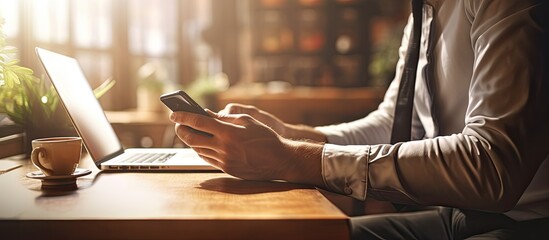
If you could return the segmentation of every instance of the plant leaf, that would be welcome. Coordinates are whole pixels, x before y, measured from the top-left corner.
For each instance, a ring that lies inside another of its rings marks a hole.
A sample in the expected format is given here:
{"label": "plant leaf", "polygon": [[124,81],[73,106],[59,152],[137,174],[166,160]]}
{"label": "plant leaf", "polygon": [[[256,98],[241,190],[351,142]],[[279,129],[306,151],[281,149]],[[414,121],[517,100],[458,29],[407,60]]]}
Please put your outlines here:
{"label": "plant leaf", "polygon": [[14,87],[16,83],[17,84],[21,84],[21,83],[18,76],[12,71],[8,68],[4,68],[4,76],[5,84],[9,87]]}
{"label": "plant leaf", "polygon": [[[33,71],[32,70],[28,68],[15,65],[14,65],[9,68],[14,72],[14,73],[22,75],[32,75],[33,73]],[[30,76],[26,76],[24,77],[28,77]]]}
{"label": "plant leaf", "polygon": [[94,94],[96,98],[100,98],[102,96],[107,92],[115,85],[116,81],[110,77],[106,79],[101,85],[94,89]]}
{"label": "plant leaf", "polygon": [[2,53],[7,55],[10,54],[16,54],[18,51],[16,47],[12,46],[6,46],[1,49],[1,51]]}

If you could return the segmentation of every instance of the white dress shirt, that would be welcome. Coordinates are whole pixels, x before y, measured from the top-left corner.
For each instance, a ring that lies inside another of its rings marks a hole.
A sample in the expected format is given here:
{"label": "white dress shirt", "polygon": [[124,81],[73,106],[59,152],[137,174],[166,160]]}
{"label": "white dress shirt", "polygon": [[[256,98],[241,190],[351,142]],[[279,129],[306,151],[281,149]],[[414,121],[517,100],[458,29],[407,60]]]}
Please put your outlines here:
{"label": "white dress shirt", "polygon": [[328,142],[323,149],[322,172],[326,187],[330,190],[364,200],[367,196],[397,203],[444,206],[502,212],[517,220],[531,219],[549,216],[549,160],[545,161],[549,152],[549,130],[547,92],[542,93],[543,70],[541,45],[547,44],[542,38],[543,30],[539,21],[549,14],[538,1],[522,0],[426,0],[423,10],[423,25],[414,101],[414,115],[412,123],[412,141],[390,145],[390,139],[394,107],[411,28],[411,18],[404,32],[396,75],[378,109],[362,119],[347,123],[316,128],[327,136]]}

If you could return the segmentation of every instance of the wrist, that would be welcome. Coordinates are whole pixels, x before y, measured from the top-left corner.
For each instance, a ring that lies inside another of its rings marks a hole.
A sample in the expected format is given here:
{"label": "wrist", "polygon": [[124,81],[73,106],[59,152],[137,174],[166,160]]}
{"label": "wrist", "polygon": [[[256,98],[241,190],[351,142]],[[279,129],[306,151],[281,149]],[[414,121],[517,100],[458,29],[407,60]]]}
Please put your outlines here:
{"label": "wrist", "polygon": [[312,140],[316,142],[323,143],[327,142],[327,139],[325,135],[321,132],[317,130],[312,127],[305,125],[297,125],[284,123],[284,128],[281,134],[279,134],[286,138],[300,140]]}
{"label": "wrist", "polygon": [[324,183],[322,179],[321,164],[323,145],[324,144],[291,140],[289,139],[282,139],[285,149],[285,160],[290,161],[288,169],[283,174],[282,180],[290,182],[308,184],[323,187]]}
{"label": "wrist", "polygon": [[294,124],[284,123],[283,126],[284,126],[283,130],[283,134],[280,134],[286,138],[293,139],[299,139],[303,138],[302,127],[302,125],[298,125]]}

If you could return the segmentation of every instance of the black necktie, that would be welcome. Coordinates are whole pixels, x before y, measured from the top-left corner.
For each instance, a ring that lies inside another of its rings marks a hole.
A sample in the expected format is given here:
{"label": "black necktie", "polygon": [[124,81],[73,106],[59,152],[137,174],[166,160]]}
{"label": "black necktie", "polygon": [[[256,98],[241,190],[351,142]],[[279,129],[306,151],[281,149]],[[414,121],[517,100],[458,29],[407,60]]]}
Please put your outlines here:
{"label": "black necktie", "polygon": [[411,35],[408,45],[407,55],[406,55],[404,68],[401,79],[396,103],[391,138],[391,144],[408,141],[412,138],[411,137],[412,116],[414,95],[417,69],[418,64],[422,22],[422,16],[423,0],[412,0],[413,29]]}

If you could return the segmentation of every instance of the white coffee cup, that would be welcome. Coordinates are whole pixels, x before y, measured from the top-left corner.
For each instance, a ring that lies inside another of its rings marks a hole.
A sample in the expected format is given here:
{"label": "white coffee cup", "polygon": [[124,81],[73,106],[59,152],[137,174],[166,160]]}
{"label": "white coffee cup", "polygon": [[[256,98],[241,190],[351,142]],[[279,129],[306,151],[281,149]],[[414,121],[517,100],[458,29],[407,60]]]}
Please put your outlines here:
{"label": "white coffee cup", "polygon": [[31,155],[31,162],[47,176],[60,176],[71,175],[75,170],[80,160],[81,155],[82,141],[80,137],[53,137],[49,138],[36,139],[32,141],[32,145],[33,149]]}

